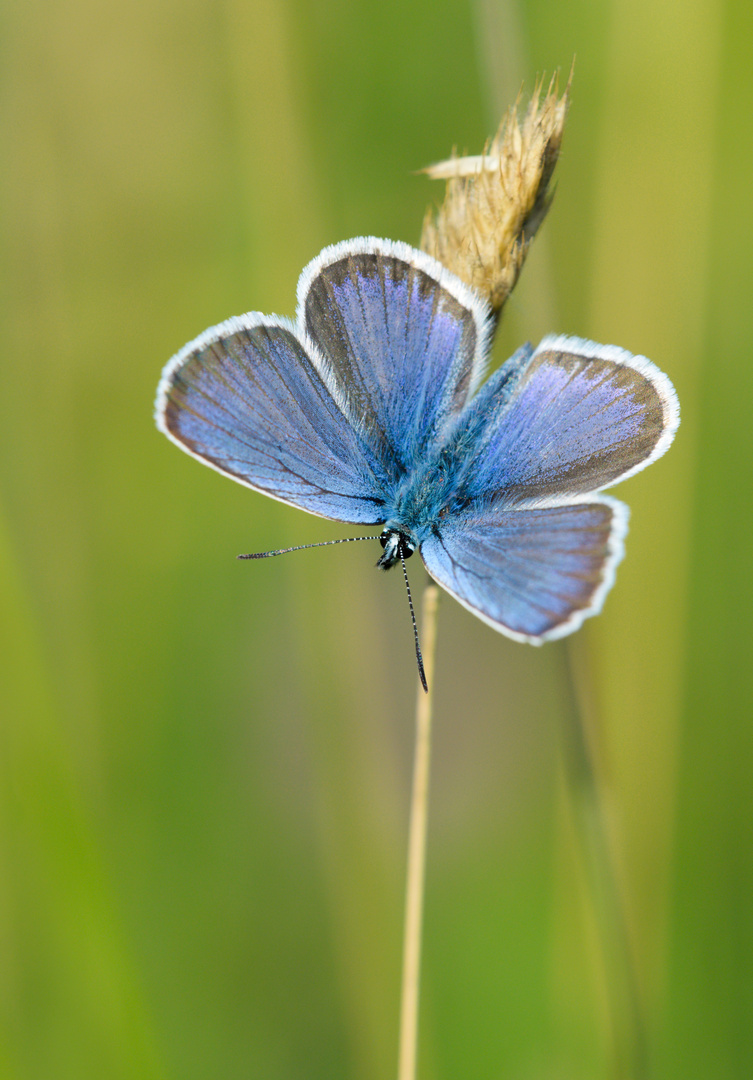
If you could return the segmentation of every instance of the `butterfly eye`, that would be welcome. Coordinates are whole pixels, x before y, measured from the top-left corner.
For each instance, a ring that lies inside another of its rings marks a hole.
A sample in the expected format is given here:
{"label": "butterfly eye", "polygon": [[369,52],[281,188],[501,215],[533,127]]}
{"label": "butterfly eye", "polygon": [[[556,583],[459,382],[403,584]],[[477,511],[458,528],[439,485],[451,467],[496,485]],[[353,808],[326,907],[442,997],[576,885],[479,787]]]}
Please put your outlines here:
{"label": "butterfly eye", "polygon": [[402,553],[403,557],[408,557],[413,554],[416,549],[416,545],[412,538],[406,533],[393,528],[387,528],[380,534],[379,539],[382,547],[385,548],[389,545],[398,555]]}
{"label": "butterfly eye", "polygon": [[407,535],[401,532],[399,542],[400,550],[404,558],[407,558],[413,554],[416,549],[416,543]]}
{"label": "butterfly eye", "polygon": [[381,569],[388,569],[397,564],[400,560],[409,558],[416,549],[416,543],[407,533],[397,528],[392,527],[384,530],[379,538],[381,544],[384,549],[384,553],[380,558],[377,564]]}

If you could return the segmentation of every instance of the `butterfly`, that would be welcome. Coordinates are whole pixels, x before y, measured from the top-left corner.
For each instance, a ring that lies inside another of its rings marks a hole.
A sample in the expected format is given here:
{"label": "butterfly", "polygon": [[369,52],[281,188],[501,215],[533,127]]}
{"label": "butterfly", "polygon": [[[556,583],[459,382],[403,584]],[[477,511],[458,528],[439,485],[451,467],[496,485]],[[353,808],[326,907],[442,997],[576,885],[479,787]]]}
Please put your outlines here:
{"label": "butterfly", "polygon": [[382,527],[379,565],[386,570],[419,551],[429,574],[465,607],[508,638],[537,645],[567,635],[600,610],[622,556],[629,508],[601,491],[657,460],[669,448],[679,423],[679,404],[670,380],[647,358],[574,337],[548,336],[535,348],[526,344],[484,382],[493,331],[492,312],[484,299],[430,256],[401,242],[359,237],[324,249],[303,271],[297,287],[297,321],[254,313],[229,319],[187,344],[165,367],[157,394],[156,424],[180,449],[245,486],[324,518]]}

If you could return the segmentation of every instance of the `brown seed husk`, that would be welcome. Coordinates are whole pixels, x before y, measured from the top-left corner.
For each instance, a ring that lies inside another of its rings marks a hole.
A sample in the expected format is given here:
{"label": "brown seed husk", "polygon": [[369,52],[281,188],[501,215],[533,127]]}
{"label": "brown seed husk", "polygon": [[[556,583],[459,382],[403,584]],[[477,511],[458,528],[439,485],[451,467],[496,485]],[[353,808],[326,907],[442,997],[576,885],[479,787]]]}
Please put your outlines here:
{"label": "brown seed husk", "polygon": [[447,180],[445,197],[441,207],[426,211],[420,246],[489,299],[494,312],[498,315],[516,282],[532,240],[550,206],[553,194],[551,179],[559,155],[569,99],[571,76],[560,98],[556,75],[542,100],[543,81],[539,81],[521,121],[518,117],[520,98],[506,114],[495,137],[487,143],[481,156],[456,156],[422,170],[429,176]]}

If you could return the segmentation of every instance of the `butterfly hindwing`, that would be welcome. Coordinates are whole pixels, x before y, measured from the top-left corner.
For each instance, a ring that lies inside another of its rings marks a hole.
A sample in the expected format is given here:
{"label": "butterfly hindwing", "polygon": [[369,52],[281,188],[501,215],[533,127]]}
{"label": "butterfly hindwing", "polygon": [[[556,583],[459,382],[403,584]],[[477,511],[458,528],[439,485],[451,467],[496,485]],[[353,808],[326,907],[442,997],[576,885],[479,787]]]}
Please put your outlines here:
{"label": "butterfly hindwing", "polygon": [[384,519],[384,501],[390,486],[378,463],[333,396],[290,323],[258,315],[235,318],[207,331],[188,345],[166,366],[158,392],[157,423],[167,436],[188,453],[239,482],[315,514],[342,521],[378,524]]}
{"label": "butterfly hindwing", "polygon": [[614,578],[615,569],[622,556],[628,513],[624,504],[605,496],[596,496],[575,504],[538,509],[492,510],[446,520],[421,546],[421,555],[431,576],[465,606],[496,629],[514,639],[536,644],[566,635],[579,627],[585,618],[598,612]]}

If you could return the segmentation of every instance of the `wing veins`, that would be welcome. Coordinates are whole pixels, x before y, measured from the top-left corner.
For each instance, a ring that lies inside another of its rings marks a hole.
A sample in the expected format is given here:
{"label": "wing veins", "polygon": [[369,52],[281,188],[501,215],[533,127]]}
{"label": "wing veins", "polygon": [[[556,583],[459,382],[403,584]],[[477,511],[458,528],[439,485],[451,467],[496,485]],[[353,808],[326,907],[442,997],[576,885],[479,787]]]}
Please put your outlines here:
{"label": "wing veins", "polygon": [[[506,591],[532,608],[541,612],[542,614],[556,617],[556,613],[551,610],[532,600],[517,588],[511,585],[506,587]],[[482,575],[475,572],[454,557],[447,547],[440,533],[438,539],[454,568],[457,576],[457,568],[460,567],[464,572],[480,581],[486,580],[492,575]],[[470,605],[478,608],[482,612],[484,610],[478,603]],[[509,625],[505,623],[502,625]]]}

